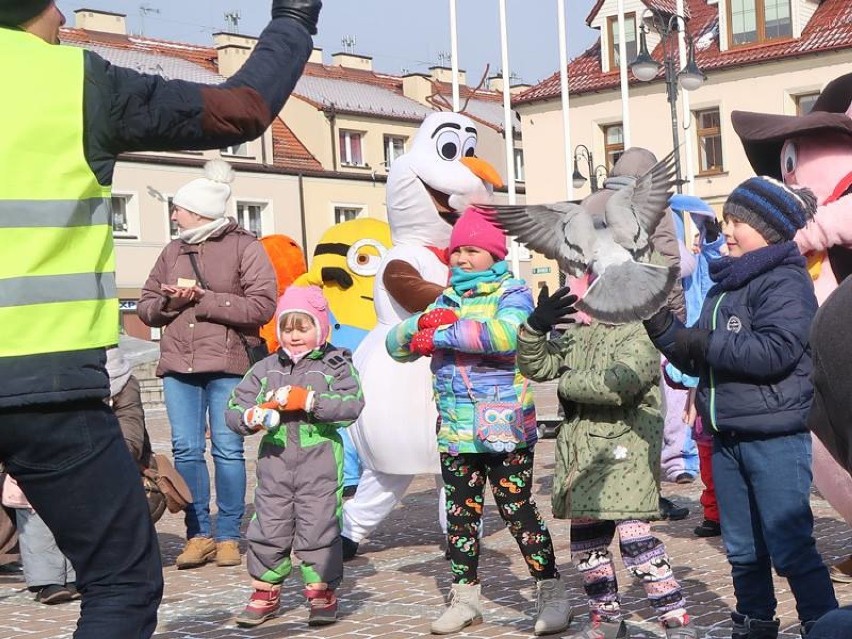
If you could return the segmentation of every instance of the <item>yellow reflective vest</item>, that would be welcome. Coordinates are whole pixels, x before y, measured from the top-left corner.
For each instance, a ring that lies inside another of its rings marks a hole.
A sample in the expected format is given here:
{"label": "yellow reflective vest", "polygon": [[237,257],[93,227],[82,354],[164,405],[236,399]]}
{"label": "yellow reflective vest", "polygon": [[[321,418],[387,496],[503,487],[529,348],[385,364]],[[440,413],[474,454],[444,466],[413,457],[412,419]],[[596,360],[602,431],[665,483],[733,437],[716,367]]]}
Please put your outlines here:
{"label": "yellow reflective vest", "polygon": [[110,203],[110,188],[100,185],[84,154],[84,51],[78,48],[49,45],[37,37],[21,31],[0,28],[0,62],[5,87],[10,91],[0,101],[0,121],[4,130],[0,138],[0,358],[93,349],[117,343],[119,318],[114,271],[115,265]]}

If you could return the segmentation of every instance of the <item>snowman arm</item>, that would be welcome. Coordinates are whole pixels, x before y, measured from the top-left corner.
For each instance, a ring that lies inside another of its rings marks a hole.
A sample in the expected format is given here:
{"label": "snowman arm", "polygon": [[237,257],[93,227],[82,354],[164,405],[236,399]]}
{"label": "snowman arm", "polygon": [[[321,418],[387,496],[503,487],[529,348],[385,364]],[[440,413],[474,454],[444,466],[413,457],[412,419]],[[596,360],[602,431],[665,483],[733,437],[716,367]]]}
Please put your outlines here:
{"label": "snowman arm", "polygon": [[834,246],[844,246],[852,249],[852,196],[846,196],[834,202],[819,206],[813,219],[795,235],[795,241],[803,253],[826,250]]}
{"label": "snowman arm", "polygon": [[386,266],[383,276],[383,282],[392,299],[410,313],[418,313],[423,311],[441,295],[445,287],[439,284],[424,279],[414,266],[402,260],[392,260]]}

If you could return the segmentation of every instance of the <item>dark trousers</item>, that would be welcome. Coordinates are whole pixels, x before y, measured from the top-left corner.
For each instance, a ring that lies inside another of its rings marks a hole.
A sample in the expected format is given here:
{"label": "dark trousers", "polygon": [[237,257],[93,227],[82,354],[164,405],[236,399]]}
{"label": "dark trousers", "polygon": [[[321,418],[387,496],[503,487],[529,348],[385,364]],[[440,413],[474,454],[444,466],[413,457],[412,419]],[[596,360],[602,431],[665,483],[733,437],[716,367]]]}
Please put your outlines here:
{"label": "dark trousers", "polygon": [[441,454],[442,476],[445,483],[448,545],[454,583],[477,583],[480,546],[479,534],[486,478],[490,484],[497,507],[510,532],[514,537],[526,561],[529,572],[537,580],[558,578],[551,537],[532,496],[533,452],[527,448],[516,452],[496,454],[476,453],[455,455]]}
{"label": "dark trousers", "polygon": [[162,567],[156,534],[151,521],[138,470],[127,449],[114,414],[101,400],[90,400],[63,405],[44,405],[0,410],[0,458],[18,482],[31,504],[52,531],[61,550],[76,569],[78,586],[83,596],[80,618],[74,639],[147,639],[154,633],[163,586]]}
{"label": "dark trousers", "polygon": [[774,618],[777,602],[774,594],[772,567],[787,580],[796,601],[799,620],[804,623],[814,620],[838,606],[827,569],[816,549],[813,534],[813,515],[809,503],[812,478],[811,463],[811,436],[808,432],[758,439],[751,439],[723,434],[715,437],[712,461],[713,474],[721,521],[723,541],[731,568],[738,612],[754,619],[770,620]]}

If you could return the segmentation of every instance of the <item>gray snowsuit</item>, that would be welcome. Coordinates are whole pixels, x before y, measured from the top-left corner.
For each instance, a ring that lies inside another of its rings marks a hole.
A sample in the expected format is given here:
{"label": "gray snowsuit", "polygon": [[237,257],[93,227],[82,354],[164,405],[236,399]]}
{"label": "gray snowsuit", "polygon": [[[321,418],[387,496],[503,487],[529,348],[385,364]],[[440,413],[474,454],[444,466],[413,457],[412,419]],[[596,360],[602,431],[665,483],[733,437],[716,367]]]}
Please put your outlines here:
{"label": "gray snowsuit", "polygon": [[264,403],[266,392],[288,385],[304,387],[315,392],[310,412],[281,412],[281,426],[265,434],[261,440],[256,470],[255,514],[247,530],[248,543],[247,566],[252,578],[272,584],[281,584],[291,571],[291,549],[301,561],[301,573],[305,584],[326,582],[332,590],[341,582],[343,572],[340,521],[342,509],[342,471],[343,449],[338,428],[347,426],[359,416],[364,405],[359,379],[348,351],[328,345],[316,349],[295,363],[281,350],[257,363],[234,390],[226,416],[228,427],[245,436],[253,433],[242,423],[245,409]]}

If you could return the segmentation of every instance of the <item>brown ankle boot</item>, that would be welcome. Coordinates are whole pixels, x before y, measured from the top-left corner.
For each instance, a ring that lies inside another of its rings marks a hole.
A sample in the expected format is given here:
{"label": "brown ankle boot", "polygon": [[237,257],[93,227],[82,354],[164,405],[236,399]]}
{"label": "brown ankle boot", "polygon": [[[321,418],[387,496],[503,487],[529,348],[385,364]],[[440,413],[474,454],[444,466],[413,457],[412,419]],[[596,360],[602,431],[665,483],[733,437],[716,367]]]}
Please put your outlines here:
{"label": "brown ankle boot", "polygon": [[216,557],[216,545],[212,538],[206,537],[194,537],[188,541],[183,551],[176,559],[176,565],[178,569],[184,569],[198,567],[212,560]]}
{"label": "brown ankle boot", "polygon": [[216,544],[216,564],[221,567],[230,566],[237,566],[241,564],[241,557],[239,547],[239,543],[235,540],[225,540]]}

